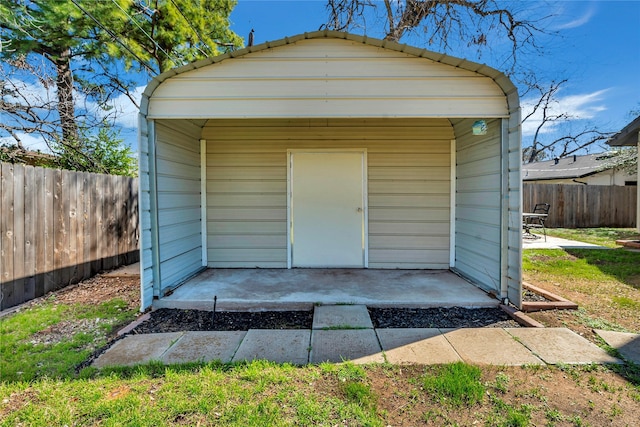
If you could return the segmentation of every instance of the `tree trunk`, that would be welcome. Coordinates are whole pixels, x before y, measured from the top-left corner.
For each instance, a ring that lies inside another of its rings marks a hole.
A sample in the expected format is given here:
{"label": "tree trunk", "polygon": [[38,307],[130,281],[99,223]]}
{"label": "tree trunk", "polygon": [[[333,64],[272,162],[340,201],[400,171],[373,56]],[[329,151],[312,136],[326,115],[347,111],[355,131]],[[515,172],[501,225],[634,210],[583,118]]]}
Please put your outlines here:
{"label": "tree trunk", "polygon": [[56,56],[54,63],[57,71],[56,81],[58,104],[58,110],[62,131],[62,138],[65,143],[75,144],[78,140],[78,131],[75,114],[73,91],[74,87],[73,82],[73,75],[71,70],[70,61],[71,50],[67,48]]}

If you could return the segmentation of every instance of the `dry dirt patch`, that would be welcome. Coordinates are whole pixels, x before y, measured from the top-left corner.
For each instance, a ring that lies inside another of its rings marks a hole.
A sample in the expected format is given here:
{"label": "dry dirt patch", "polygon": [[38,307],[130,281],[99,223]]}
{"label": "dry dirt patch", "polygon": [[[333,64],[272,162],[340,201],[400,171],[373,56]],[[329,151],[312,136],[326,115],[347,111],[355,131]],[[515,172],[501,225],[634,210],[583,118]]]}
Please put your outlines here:
{"label": "dry dirt patch", "polygon": [[129,277],[109,277],[102,275],[98,275],[76,285],[65,288],[54,294],[56,302],[67,304],[100,304],[118,297],[125,301],[130,309],[135,309],[139,307],[140,303],[140,298],[139,277],[135,276]]}
{"label": "dry dirt patch", "polygon": [[501,401],[509,407],[517,410],[525,405],[530,411],[530,426],[574,426],[579,425],[602,426],[637,426],[639,412],[638,391],[634,391],[628,382],[617,375],[601,369],[590,372],[585,368],[571,368],[564,370],[552,367],[544,368],[510,367],[482,367],[482,380],[488,388],[483,405],[460,408],[449,408],[446,403],[438,403],[421,388],[419,379],[424,371],[425,367],[405,366],[395,370],[393,376],[376,367],[368,376],[372,390],[378,397],[378,412],[385,415],[386,424],[397,426],[434,425],[516,425],[501,422],[509,415],[494,402]]}

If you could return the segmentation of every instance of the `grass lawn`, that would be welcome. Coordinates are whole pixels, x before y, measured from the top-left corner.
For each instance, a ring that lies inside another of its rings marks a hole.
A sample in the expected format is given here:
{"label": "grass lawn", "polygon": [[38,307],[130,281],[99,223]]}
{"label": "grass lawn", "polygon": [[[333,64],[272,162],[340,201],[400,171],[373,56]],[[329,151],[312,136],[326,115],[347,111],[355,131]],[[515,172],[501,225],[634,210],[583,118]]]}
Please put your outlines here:
{"label": "grass lawn", "polygon": [[[473,366],[462,363],[436,366],[356,365],[351,363],[296,366],[259,361],[239,364],[212,363],[171,366],[152,364],[136,367],[99,370],[92,368],[78,369],[78,364],[103,345],[118,327],[136,316],[138,284],[114,283],[103,277],[73,291],[50,296],[0,320],[0,426],[104,425],[109,426],[285,426],[294,425],[347,426],[429,425],[532,426],[636,426],[640,409],[640,367],[630,364],[619,366],[536,366],[514,367]],[[640,254],[620,249],[606,250],[526,250],[524,254],[524,279],[581,304],[581,310],[537,313],[532,315],[549,326],[565,325],[602,345],[590,332],[592,327],[639,332]]]}
{"label": "grass lawn", "polygon": [[523,251],[523,264],[524,280],[564,297],[577,303],[580,307],[577,311],[558,310],[533,313],[529,315],[547,326],[566,326],[594,341],[599,342],[592,329],[604,329],[640,333],[640,252],[623,249],[615,244],[615,240],[623,238],[638,238],[633,229],[580,229],[576,230],[556,229],[549,229],[547,234],[598,244],[612,249],[532,249]]}

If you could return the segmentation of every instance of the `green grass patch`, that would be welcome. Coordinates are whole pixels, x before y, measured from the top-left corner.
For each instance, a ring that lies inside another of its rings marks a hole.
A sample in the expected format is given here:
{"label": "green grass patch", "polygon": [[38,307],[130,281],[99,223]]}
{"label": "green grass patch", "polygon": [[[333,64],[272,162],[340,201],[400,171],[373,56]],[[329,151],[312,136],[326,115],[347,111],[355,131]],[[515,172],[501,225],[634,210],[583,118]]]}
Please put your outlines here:
{"label": "green grass patch", "polygon": [[573,279],[582,279],[596,281],[616,280],[638,288],[637,280],[640,273],[640,254],[622,249],[612,250],[606,249],[602,250],[598,249],[531,249],[523,252],[523,270],[529,272],[542,272],[548,275],[569,277]]}
{"label": "green grass patch", "polygon": [[107,335],[111,333],[114,328],[135,318],[136,312],[127,309],[127,304],[119,298],[97,305],[71,305],[59,304],[52,298],[43,303],[15,313],[0,320],[0,381],[28,381],[45,376],[53,378],[74,377],[76,366],[83,362],[94,350],[106,344]]}
{"label": "green grass patch", "polygon": [[625,308],[637,310],[640,310],[640,301],[626,297],[620,296],[613,296],[612,301],[620,307]]}
{"label": "green grass patch", "polygon": [[437,401],[442,403],[446,403],[456,407],[463,406],[470,406],[482,402],[485,392],[485,387],[481,381],[481,371],[478,367],[459,362],[456,363],[435,367],[424,375],[422,379],[424,389],[428,393]]}

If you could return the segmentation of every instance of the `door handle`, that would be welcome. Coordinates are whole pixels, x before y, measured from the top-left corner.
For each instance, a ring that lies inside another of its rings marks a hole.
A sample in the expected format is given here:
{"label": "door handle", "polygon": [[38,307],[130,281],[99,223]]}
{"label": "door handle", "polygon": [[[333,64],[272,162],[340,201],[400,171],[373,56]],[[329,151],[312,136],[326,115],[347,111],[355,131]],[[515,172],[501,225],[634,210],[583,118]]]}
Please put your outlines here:
{"label": "door handle", "polygon": [[358,207],[356,210],[356,212],[360,213],[364,210],[360,207]]}

